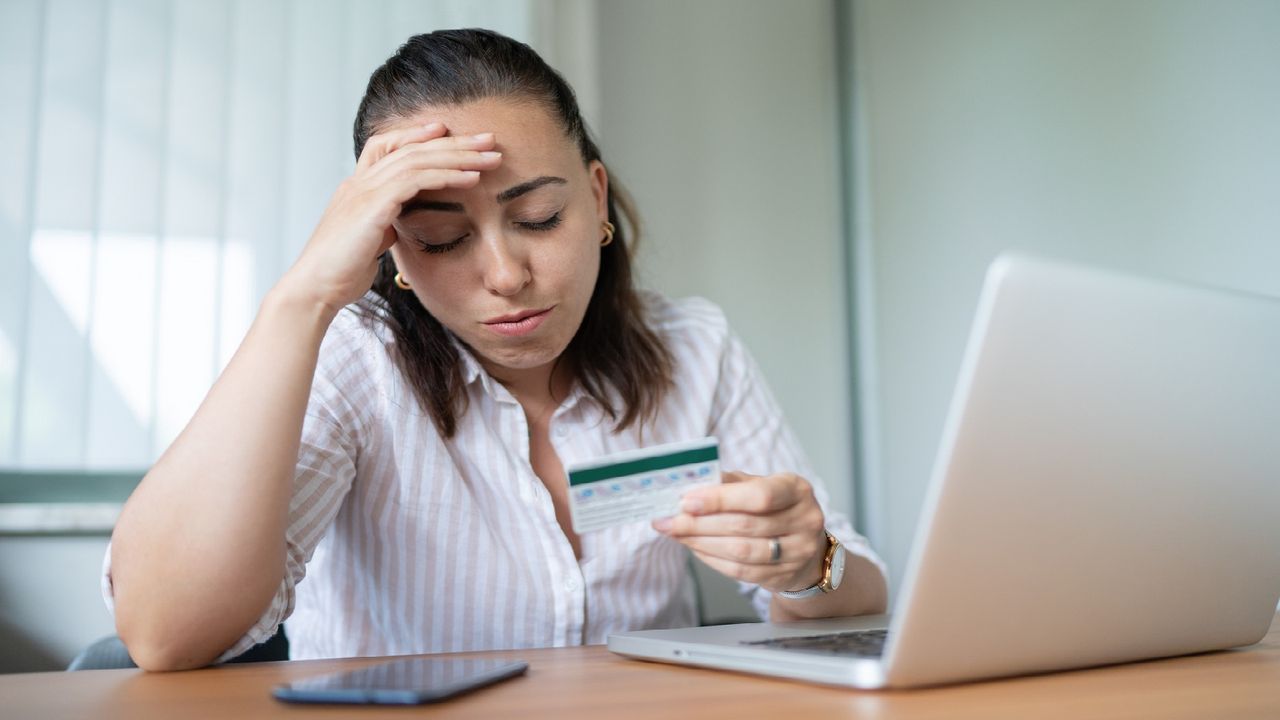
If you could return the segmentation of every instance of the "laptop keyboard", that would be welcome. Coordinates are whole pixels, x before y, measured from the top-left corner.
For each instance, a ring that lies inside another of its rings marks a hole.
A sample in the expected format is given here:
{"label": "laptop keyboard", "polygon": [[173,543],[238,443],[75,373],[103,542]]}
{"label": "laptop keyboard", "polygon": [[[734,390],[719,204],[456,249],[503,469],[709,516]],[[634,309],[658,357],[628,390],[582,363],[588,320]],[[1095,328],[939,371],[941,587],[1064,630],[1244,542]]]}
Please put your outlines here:
{"label": "laptop keyboard", "polygon": [[854,657],[878,657],[882,655],[887,636],[887,629],[876,629],[809,636],[778,638],[754,641],[741,641],[745,645],[767,647],[815,654]]}

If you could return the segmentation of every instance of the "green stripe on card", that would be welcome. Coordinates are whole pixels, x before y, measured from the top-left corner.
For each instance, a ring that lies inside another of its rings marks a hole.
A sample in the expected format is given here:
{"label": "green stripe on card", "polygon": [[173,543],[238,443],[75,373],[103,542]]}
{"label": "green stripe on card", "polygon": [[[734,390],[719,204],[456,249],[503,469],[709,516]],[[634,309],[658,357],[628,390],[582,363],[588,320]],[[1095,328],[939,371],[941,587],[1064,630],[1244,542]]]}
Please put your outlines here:
{"label": "green stripe on card", "polygon": [[718,459],[718,449],[715,445],[662,455],[569,472],[569,484],[573,486],[656,471],[684,465],[713,461]]}

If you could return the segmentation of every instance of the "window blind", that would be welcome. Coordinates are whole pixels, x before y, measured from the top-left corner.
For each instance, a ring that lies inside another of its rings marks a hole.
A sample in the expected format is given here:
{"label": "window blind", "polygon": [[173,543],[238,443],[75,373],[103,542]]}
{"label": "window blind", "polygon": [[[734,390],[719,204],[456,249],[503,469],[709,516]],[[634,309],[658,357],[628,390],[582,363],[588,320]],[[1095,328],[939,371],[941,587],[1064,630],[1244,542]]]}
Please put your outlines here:
{"label": "window blind", "polygon": [[351,124],[368,75],[410,35],[443,27],[484,26],[529,42],[554,27],[553,5],[526,0],[457,1],[379,0],[6,0],[0,4],[0,298],[0,469],[105,471],[147,467],[181,430],[244,335],[263,295],[298,254],[336,186],[352,169]]}

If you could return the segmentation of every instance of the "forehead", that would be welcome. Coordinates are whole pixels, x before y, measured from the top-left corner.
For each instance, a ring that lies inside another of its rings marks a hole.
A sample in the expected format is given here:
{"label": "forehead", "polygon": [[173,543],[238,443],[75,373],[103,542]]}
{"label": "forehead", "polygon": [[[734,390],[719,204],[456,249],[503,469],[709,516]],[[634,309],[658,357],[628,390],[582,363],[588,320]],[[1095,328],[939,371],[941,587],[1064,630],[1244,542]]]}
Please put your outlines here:
{"label": "forehead", "polygon": [[380,132],[423,125],[433,122],[442,122],[452,137],[492,132],[496,134],[497,150],[504,153],[504,165],[513,161],[561,165],[575,160],[582,164],[576,144],[568,137],[558,119],[544,106],[530,100],[507,98],[484,98],[458,105],[427,106],[407,117],[395,119],[380,128]]}

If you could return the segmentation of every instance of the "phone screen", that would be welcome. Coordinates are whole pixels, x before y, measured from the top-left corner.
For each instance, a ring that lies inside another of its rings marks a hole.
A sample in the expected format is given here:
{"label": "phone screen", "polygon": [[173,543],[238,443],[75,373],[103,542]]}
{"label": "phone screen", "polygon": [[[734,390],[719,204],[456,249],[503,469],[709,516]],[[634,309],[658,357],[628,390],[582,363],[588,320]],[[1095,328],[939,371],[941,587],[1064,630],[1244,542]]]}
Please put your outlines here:
{"label": "phone screen", "polygon": [[421,704],[441,701],[524,673],[528,668],[527,663],[520,661],[480,659],[412,659],[395,661],[360,669],[310,678],[278,686],[273,691],[274,698],[287,702],[368,704]]}

